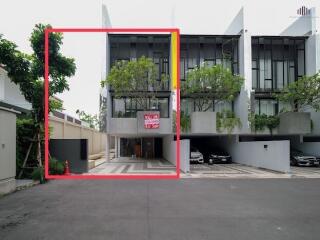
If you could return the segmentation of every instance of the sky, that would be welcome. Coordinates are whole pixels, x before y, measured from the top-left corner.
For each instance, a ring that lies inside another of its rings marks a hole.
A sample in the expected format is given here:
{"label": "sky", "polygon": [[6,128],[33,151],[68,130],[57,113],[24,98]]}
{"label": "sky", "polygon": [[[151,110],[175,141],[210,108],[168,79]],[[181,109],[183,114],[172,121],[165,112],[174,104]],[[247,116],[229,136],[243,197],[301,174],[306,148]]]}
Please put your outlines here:
{"label": "sky", "polygon": [[[6,38],[16,43],[21,51],[31,53],[29,38],[35,23],[50,23],[53,27],[98,28],[102,27],[102,4],[106,4],[110,17],[112,27],[180,27],[182,33],[187,31],[203,33],[212,29],[222,34],[245,2],[251,7],[252,19],[249,23],[254,23],[255,13],[259,10],[260,14],[266,14],[266,18],[270,19],[270,24],[264,26],[264,31],[272,33],[278,27],[281,31],[282,25],[271,22],[286,17],[290,22],[289,15],[295,13],[297,7],[303,5],[320,5],[320,0],[243,0],[225,0],[226,3],[216,0],[217,3],[228,5],[228,11],[215,11],[215,7],[222,7],[209,0],[197,0],[197,9],[194,1],[177,0],[51,0],[1,0],[0,9],[0,32]],[[65,112],[72,116],[76,116],[75,111],[79,109],[91,114],[97,114],[99,110],[99,103],[100,83],[105,62],[103,60],[105,48],[103,46],[104,35],[100,33],[65,33],[62,53],[67,56],[75,58],[77,69],[75,76],[69,79],[70,90],[58,95],[64,102]],[[259,31],[262,27],[252,25],[250,29]],[[269,17],[272,12],[272,18]]]}
{"label": "sky", "polygon": [[[102,1],[58,0],[51,1],[45,0],[36,0],[24,1],[10,0],[1,1],[0,8],[0,32],[7,39],[14,42],[18,45],[18,49],[27,53],[32,53],[29,40],[32,30],[37,23],[43,23],[50,24],[55,27],[102,27],[101,9]],[[91,114],[97,114],[99,110],[99,99],[102,64],[102,53],[103,49],[102,44],[103,35],[96,33],[87,34],[81,33],[65,33],[63,42],[62,53],[66,56],[75,58],[77,69],[75,76],[69,79],[70,90],[58,95],[56,95],[64,101],[65,112],[72,116],[76,116],[75,111],[79,109]]]}

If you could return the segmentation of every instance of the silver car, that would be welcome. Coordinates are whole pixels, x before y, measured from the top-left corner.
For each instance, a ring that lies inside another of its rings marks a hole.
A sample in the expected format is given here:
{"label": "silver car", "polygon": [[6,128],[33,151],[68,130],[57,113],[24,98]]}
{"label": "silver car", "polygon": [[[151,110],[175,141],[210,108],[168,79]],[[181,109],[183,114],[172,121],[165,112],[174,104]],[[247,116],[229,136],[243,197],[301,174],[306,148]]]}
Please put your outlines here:
{"label": "silver car", "polygon": [[190,163],[199,163],[203,164],[204,163],[204,159],[203,155],[198,149],[191,147],[190,158]]}
{"label": "silver car", "polygon": [[304,153],[298,150],[294,149],[292,149],[290,153],[290,165],[295,166],[319,166],[319,159],[316,157],[308,154],[304,154]]}

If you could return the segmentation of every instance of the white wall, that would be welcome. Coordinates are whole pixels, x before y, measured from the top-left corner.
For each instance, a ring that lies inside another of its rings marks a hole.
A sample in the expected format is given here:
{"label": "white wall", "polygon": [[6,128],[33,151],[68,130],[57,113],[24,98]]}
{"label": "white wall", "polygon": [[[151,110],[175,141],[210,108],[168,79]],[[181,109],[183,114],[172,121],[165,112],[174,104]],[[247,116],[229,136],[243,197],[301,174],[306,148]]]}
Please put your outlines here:
{"label": "white wall", "polygon": [[[243,142],[239,142],[230,139],[225,141],[223,146],[231,155],[234,162],[256,167],[268,169],[281,172],[290,172],[290,158],[289,160],[290,142],[288,141],[261,141]],[[267,145],[267,148],[264,148],[264,145]]]}
{"label": "white wall", "polygon": [[0,66],[0,101],[2,101],[9,104],[29,110],[31,109],[31,104],[25,100],[24,96],[22,95],[20,91],[19,86],[13,83],[8,76],[6,71],[2,68]]}
{"label": "white wall", "polygon": [[[174,165],[176,166],[176,141],[173,140],[173,135],[170,135],[163,137],[163,158],[170,162]],[[189,172],[190,168],[190,158],[189,160],[190,154],[190,140],[186,139],[187,140],[180,140],[180,170],[184,172]]]}
{"label": "white wall", "polygon": [[15,190],[16,184],[15,186],[16,164],[16,112],[13,112],[0,107],[0,195],[10,192]]}

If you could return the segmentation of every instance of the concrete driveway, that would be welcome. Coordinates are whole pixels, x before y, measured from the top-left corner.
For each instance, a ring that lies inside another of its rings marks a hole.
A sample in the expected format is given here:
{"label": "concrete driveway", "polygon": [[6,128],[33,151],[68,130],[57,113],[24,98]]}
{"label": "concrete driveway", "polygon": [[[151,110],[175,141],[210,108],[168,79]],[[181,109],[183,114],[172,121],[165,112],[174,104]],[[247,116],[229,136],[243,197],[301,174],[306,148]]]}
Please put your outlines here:
{"label": "concrete driveway", "polygon": [[105,162],[94,168],[89,171],[90,174],[99,174],[103,175],[110,174],[147,174],[145,175],[152,174],[169,174],[176,175],[176,169],[174,165],[168,161],[164,159],[149,159],[137,158],[122,157],[116,158],[110,160],[109,162]]}
{"label": "concrete driveway", "polygon": [[228,164],[217,164],[209,165],[207,163],[203,164],[190,164],[190,173],[186,174],[182,174],[182,178],[260,178],[264,179],[269,178],[320,178],[320,167],[291,167],[290,172],[286,173],[283,173],[275,171],[244,165],[236,163]]}
{"label": "concrete driveway", "polygon": [[320,179],[181,179],[183,180],[148,181],[144,180],[66,181],[51,181],[44,185],[40,185],[0,198],[0,239],[69,239],[91,239],[126,240],[130,239],[144,240],[148,239],[157,240],[169,239],[174,240],[209,240],[216,239],[221,240],[276,239],[305,240],[318,239],[320,235],[320,229],[317,225],[320,221]]}

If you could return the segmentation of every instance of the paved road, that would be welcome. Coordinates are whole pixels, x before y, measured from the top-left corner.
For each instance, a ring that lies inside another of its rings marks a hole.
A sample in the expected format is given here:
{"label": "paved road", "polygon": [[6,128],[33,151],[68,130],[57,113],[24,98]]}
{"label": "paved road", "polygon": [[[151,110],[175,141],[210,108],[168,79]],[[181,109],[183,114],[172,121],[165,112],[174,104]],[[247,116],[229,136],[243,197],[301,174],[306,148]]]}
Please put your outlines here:
{"label": "paved road", "polygon": [[182,240],[225,239],[229,240],[268,239],[300,239],[319,239],[320,233],[320,179],[244,179],[240,180],[232,179],[182,179],[184,180],[160,181],[123,180],[115,181],[52,181],[45,185],[41,185],[6,196],[0,199],[0,239],[107,239],[142,240],[147,239],[158,240]]}

